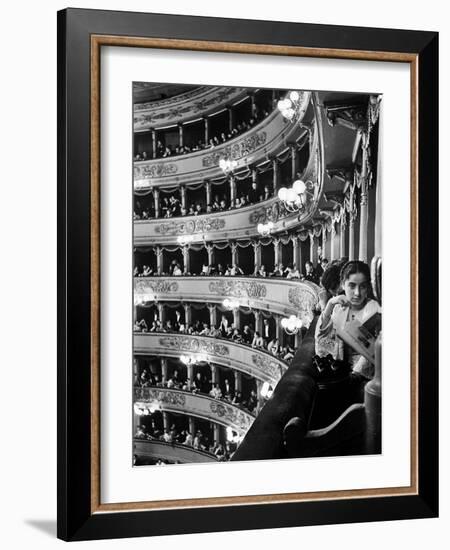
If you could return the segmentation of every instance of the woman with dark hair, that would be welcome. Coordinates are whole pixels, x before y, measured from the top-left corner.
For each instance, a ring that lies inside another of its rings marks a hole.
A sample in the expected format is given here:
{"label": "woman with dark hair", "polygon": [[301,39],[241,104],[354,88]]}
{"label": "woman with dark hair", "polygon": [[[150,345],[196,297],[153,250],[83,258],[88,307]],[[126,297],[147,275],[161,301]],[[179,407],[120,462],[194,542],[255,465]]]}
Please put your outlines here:
{"label": "woman with dark hair", "polygon": [[327,304],[330,299],[343,291],[341,291],[340,280],[341,270],[345,262],[335,261],[323,272],[321,279],[321,289],[319,292],[319,305],[318,307],[319,311],[324,311]]}
{"label": "woman with dark hair", "polygon": [[377,313],[381,314],[381,308],[377,301],[373,299],[370,278],[370,269],[366,263],[359,261],[349,261],[342,268],[340,274],[340,285],[344,293],[333,297],[328,301],[317,322],[315,335],[317,356],[324,357],[330,354],[334,360],[342,360],[351,366],[353,371],[368,379],[373,378],[374,370],[372,362],[344,341],[342,337],[346,339],[346,323],[356,322],[362,325]]}

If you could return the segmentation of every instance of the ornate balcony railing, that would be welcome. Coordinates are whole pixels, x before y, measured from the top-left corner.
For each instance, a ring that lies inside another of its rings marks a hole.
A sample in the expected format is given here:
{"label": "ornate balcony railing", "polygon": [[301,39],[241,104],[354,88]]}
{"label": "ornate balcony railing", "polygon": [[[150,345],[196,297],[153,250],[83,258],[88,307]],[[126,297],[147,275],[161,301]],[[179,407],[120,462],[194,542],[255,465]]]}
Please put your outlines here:
{"label": "ornate balcony railing", "polygon": [[137,387],[134,390],[134,401],[137,406],[141,404],[145,405],[150,403],[161,411],[177,413],[183,413],[187,415],[193,416],[228,427],[230,427],[240,435],[244,435],[253,423],[255,416],[247,411],[245,411],[234,405],[203,395],[196,394],[180,390],[163,388]]}
{"label": "ornate balcony railing", "polygon": [[[275,155],[287,147],[287,142],[293,142],[306,131],[298,124],[287,124],[279,111],[275,109],[269,116],[246,133],[213,148],[207,149],[177,157],[171,157],[146,161],[137,161],[134,165],[134,186],[136,190],[144,190],[153,187],[173,187],[181,183],[186,184],[223,177],[223,173],[218,162],[224,157],[236,161],[235,172],[247,168],[250,163],[254,164],[266,160],[268,156]],[[308,91],[303,94],[304,112],[306,112],[311,95]]]}
{"label": "ornate balcony railing", "polygon": [[157,460],[162,460],[171,462],[188,463],[217,462],[219,459],[214,454],[185,445],[176,443],[167,443],[163,441],[155,440],[149,440],[134,438],[134,453],[141,457]]}
{"label": "ornate balcony railing", "polygon": [[203,86],[194,90],[163,100],[137,104],[134,107],[134,131],[141,131],[161,128],[173,125],[207,116],[216,111],[225,103],[230,104],[236,103],[247,95],[248,90],[244,88]]}
{"label": "ornate balcony railing", "polygon": [[289,213],[276,197],[263,202],[238,209],[208,214],[167,219],[138,220],[134,222],[134,246],[144,246],[156,243],[169,245],[176,244],[178,236],[188,235],[193,237],[193,243],[197,242],[221,240],[242,239],[259,236],[257,229],[258,223],[274,222],[273,232],[287,231],[299,225],[299,213]]}
{"label": "ornate balcony railing", "polygon": [[288,367],[286,363],[267,352],[259,349],[254,349],[247,345],[240,344],[224,339],[202,336],[197,336],[181,334],[149,333],[134,333],[134,355],[148,354],[166,357],[178,357],[187,353],[193,356],[204,356],[208,362],[235,369],[240,371],[264,382],[268,382],[274,387]]}
{"label": "ornate balcony railing", "polygon": [[225,298],[236,298],[242,307],[268,311],[281,315],[296,315],[302,320],[304,327],[309,327],[314,317],[314,312],[318,303],[318,297],[319,287],[313,283],[293,279],[271,278],[239,277],[211,277],[199,276],[134,278],[134,296],[136,301],[176,301],[210,303],[221,304]]}

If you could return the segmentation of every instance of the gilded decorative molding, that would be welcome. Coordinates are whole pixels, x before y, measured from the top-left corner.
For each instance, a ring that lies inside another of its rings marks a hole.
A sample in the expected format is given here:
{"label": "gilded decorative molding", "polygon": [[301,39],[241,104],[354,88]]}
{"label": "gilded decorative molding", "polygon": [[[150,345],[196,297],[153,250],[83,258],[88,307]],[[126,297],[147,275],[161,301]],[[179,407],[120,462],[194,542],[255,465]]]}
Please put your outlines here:
{"label": "gilded decorative molding", "polygon": [[280,362],[273,359],[265,356],[261,354],[252,354],[252,361],[254,365],[272,379],[279,380],[283,374],[286,369],[280,363]]}
{"label": "gilded decorative molding", "polygon": [[134,396],[135,400],[147,402],[156,402],[168,405],[179,406],[184,407],[186,404],[186,395],[180,392],[175,392],[165,389],[164,390],[155,388],[143,387],[134,388]]}
{"label": "gilded decorative molding", "polygon": [[277,201],[272,204],[262,207],[255,210],[250,213],[249,220],[250,223],[256,225],[260,223],[267,223],[269,220],[275,223],[279,220],[289,216],[293,213],[288,212],[283,202]]}
{"label": "gilded decorative molding", "polygon": [[185,221],[174,221],[162,223],[155,228],[155,232],[162,235],[173,235],[203,233],[207,233],[211,231],[218,231],[225,228],[226,222],[223,217],[210,217],[212,218],[200,219],[201,218]]}
{"label": "gilded decorative molding", "polygon": [[246,156],[255,151],[257,148],[266,143],[267,136],[266,132],[261,132],[255,133],[231,145],[222,147],[219,146],[218,150],[208,155],[205,155],[202,159],[202,164],[204,168],[208,168],[218,166],[221,159],[225,157],[233,160],[237,160]]}
{"label": "gilded decorative molding", "polygon": [[187,337],[179,336],[167,336],[165,337],[161,337],[158,342],[161,347],[167,348],[172,350],[189,352],[194,353],[205,353],[210,355],[223,356],[230,356],[230,351],[228,346],[213,340],[209,341],[204,339],[198,338],[191,336]]}
{"label": "gilded decorative molding", "polygon": [[246,413],[236,407],[231,406],[219,401],[210,401],[210,409],[212,413],[222,420],[226,420],[228,423],[233,424],[236,428],[245,433],[251,426],[254,420],[254,418],[248,413]]}
{"label": "gilded decorative molding", "polygon": [[296,286],[289,289],[288,296],[289,303],[297,308],[297,315],[302,321],[304,326],[309,327],[314,317],[314,312],[317,305],[317,298],[315,294],[304,286]]}
{"label": "gilded decorative molding", "polygon": [[256,299],[264,298],[267,294],[267,289],[265,285],[260,283],[243,281],[223,280],[210,282],[209,287],[209,291],[215,294],[236,297],[246,297]]}
{"label": "gilded decorative molding", "polygon": [[175,163],[165,163],[161,162],[156,164],[136,165],[134,168],[134,179],[137,180],[157,178],[176,174],[178,170],[178,165]]}
{"label": "gilded decorative molding", "polygon": [[163,280],[153,281],[146,278],[137,278],[135,281],[135,294],[145,294],[150,292],[157,293],[173,293],[178,291],[179,287],[178,283],[173,281]]}
{"label": "gilded decorative molding", "polygon": [[156,128],[176,123],[181,120],[186,120],[210,112],[218,107],[231,101],[235,101],[245,92],[244,88],[202,87],[195,90],[181,94],[165,100],[134,105],[134,126],[139,129],[150,128]]}

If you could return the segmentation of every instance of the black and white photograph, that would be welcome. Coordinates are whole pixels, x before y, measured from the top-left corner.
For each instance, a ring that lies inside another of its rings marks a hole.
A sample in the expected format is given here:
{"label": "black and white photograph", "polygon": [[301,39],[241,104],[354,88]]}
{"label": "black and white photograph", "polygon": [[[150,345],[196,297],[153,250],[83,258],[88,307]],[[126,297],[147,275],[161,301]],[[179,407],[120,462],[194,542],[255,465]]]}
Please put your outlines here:
{"label": "black and white photograph", "polygon": [[379,118],[382,111],[382,94],[370,90],[366,93],[133,82],[133,293],[134,297],[133,356],[133,466],[376,454],[382,453],[381,436],[381,263],[381,185],[376,176],[382,159],[378,155]]}

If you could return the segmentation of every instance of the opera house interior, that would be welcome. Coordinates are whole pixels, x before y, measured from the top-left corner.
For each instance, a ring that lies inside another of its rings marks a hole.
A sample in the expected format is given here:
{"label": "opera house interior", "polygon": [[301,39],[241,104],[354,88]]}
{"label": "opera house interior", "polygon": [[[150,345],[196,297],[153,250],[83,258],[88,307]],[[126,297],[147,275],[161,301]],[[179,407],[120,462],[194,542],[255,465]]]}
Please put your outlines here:
{"label": "opera house interior", "polygon": [[133,282],[134,286],[133,389],[133,462],[136,466],[380,453],[381,449],[381,188],[378,176],[378,132],[382,98],[378,94],[149,83],[133,83]]}

